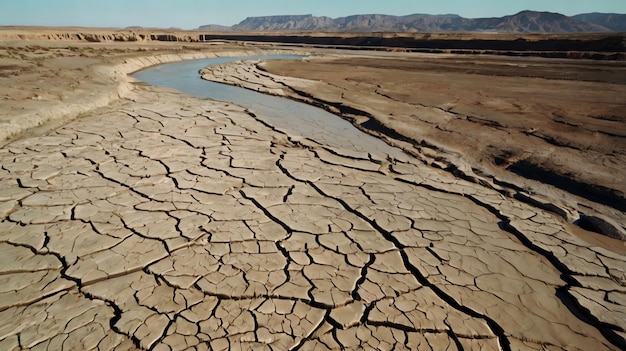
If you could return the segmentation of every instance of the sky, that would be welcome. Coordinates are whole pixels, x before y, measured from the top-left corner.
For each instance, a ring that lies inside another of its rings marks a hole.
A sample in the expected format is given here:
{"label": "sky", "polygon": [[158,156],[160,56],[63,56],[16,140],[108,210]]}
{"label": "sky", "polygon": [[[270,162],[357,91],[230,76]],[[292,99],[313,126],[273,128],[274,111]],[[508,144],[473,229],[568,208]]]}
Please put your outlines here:
{"label": "sky", "polygon": [[610,12],[626,14],[626,0],[304,0],[94,0],[0,0],[0,26],[19,25],[109,27],[123,27],[133,26],[192,29],[208,24],[232,25],[238,23],[247,17],[257,16],[311,14],[316,16],[341,17],[358,14],[372,14],[405,15],[418,13],[433,14],[457,14],[467,18],[488,17],[497,17],[514,14],[523,10],[548,11],[571,15],[592,12]]}

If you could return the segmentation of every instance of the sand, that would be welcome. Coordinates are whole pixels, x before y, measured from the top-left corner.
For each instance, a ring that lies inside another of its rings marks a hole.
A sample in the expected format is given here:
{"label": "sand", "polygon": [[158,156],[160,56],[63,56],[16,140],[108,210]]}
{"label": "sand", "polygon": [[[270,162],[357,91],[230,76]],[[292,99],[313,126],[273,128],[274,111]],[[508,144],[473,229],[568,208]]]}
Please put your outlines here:
{"label": "sand", "polygon": [[[434,166],[419,153],[393,158],[332,147],[290,135],[256,118],[252,112],[232,104],[196,99],[170,90],[146,86],[126,77],[126,73],[155,63],[234,52],[258,52],[258,48],[213,45],[192,50],[171,44],[84,44],[73,50],[67,42],[37,43],[51,57],[33,61],[32,42],[5,44],[0,65],[29,67],[1,78],[6,104],[1,105],[3,122],[17,126],[29,115],[44,126],[38,130],[18,127],[0,150],[0,321],[0,348],[6,350],[37,349],[304,349],[493,349],[616,350],[624,347],[626,320],[626,247],[623,242],[582,230],[566,217],[520,201],[494,187]],[[305,78],[284,78],[284,82],[304,89],[314,87]],[[273,88],[266,77],[257,83]],[[57,114],[66,108],[79,113]],[[32,117],[49,113],[51,118]]]}

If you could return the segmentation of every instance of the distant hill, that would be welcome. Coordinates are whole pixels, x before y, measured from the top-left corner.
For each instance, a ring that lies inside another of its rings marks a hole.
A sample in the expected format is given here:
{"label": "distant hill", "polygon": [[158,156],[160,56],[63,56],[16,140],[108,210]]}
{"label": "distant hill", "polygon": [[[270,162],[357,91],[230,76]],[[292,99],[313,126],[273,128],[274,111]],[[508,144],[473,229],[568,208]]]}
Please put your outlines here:
{"label": "distant hill", "polygon": [[557,33],[600,32],[606,32],[610,31],[608,28],[595,24],[576,20],[570,17],[558,13],[527,11],[523,11],[511,16],[506,16],[499,18],[486,18],[473,20],[472,27],[479,31],[517,32],[526,33],[534,32],[537,33]]}
{"label": "distant hill", "polygon": [[578,21],[590,23],[605,27],[612,31],[621,32],[626,32],[626,14],[604,13],[590,13],[586,14],[582,14],[571,17]]}
{"label": "distant hill", "polygon": [[198,28],[199,30],[210,31],[231,31],[233,30],[232,27],[228,26],[216,25],[210,24],[212,25],[205,25],[201,26]]}
{"label": "distant hill", "polygon": [[548,33],[569,33],[626,31],[626,15],[592,13],[570,17],[557,13],[529,11],[523,11],[514,15],[494,18],[479,18],[471,19],[452,14],[440,15],[416,14],[404,16],[397,16],[374,14],[358,15],[336,18],[301,15],[250,17],[231,27],[213,25],[201,26],[200,30],[225,31],[298,31],[351,32],[443,32],[458,31],[462,32],[475,31],[491,32]]}

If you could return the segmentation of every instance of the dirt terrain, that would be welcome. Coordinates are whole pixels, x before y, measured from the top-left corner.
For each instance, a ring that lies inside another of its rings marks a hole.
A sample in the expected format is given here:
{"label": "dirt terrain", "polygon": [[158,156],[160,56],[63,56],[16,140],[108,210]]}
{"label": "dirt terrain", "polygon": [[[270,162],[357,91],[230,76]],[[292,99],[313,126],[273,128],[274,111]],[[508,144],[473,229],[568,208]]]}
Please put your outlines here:
{"label": "dirt terrain", "polygon": [[[5,40],[0,45],[0,121],[4,139],[0,148],[0,321],[0,350],[214,350],[237,349],[292,350],[621,350],[626,346],[626,242],[589,231],[571,222],[584,211],[615,231],[624,227],[619,207],[582,198],[576,208],[551,185],[538,198],[529,189],[544,189],[541,182],[528,181],[528,191],[497,182],[517,181],[510,167],[518,162],[571,162],[571,173],[580,172],[579,180],[621,192],[620,182],[609,182],[608,172],[623,180],[623,101],[616,98],[623,86],[621,66],[588,66],[583,62],[549,61],[567,68],[556,72],[547,62],[488,59],[471,64],[458,57],[373,52],[367,56],[336,56],[340,51],[316,51],[323,58],[280,64],[239,63],[204,72],[205,77],[272,93],[306,98],[353,119],[357,125],[410,152],[393,156],[331,146],[287,133],[234,104],[198,99],[171,90],[146,86],[126,74],[156,64],[191,58],[285,52],[303,53],[311,50],[231,43],[190,44],[151,42],[88,43],[85,38],[68,41]],[[526,78],[511,63],[536,67]],[[559,116],[535,117],[542,109],[552,112],[560,105]],[[579,80],[562,80],[564,72],[577,72]],[[531,88],[533,99],[513,100]],[[523,118],[532,118],[535,130],[528,130]],[[611,162],[594,161],[592,155],[601,155]],[[586,171],[572,160],[586,161]]]}
{"label": "dirt terrain", "polygon": [[[626,184],[623,167],[626,159],[626,64],[619,62],[478,56],[400,54],[354,55],[338,57],[242,64],[236,68],[213,68],[210,72],[217,80],[257,89],[264,84],[285,95],[310,102],[338,112],[362,128],[398,141],[409,142],[421,154],[436,153],[431,163],[441,162],[442,157],[451,162],[440,166],[454,171],[468,169],[466,176],[485,176],[527,192],[545,194],[554,201],[567,203],[576,212],[602,213],[624,223]],[[562,191],[576,196],[569,200]]]}

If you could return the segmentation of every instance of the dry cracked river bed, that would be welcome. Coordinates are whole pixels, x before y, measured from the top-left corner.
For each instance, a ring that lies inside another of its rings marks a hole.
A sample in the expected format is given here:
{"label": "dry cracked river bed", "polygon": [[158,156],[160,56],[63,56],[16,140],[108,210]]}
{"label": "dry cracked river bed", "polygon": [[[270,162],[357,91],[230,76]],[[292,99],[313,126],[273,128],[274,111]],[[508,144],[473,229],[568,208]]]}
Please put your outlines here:
{"label": "dry cracked river bed", "polygon": [[198,99],[154,87],[138,86],[121,102],[102,107],[42,135],[18,138],[0,150],[0,350],[117,350],[250,349],[295,350],[359,349],[388,350],[620,350],[626,346],[626,255],[588,242],[580,231],[561,217],[508,197],[493,189],[458,178],[408,155],[393,157],[325,145],[306,138],[292,136],[256,118],[253,112],[229,103]]}

